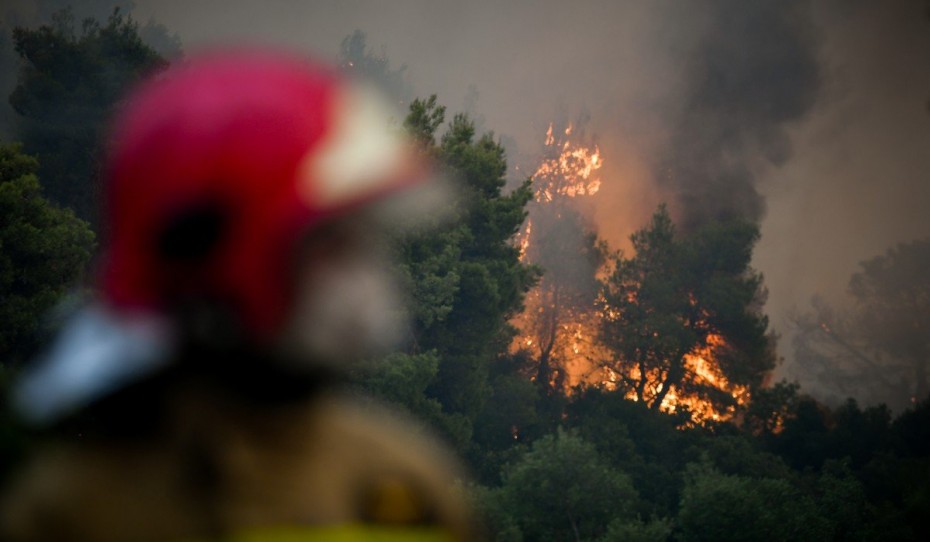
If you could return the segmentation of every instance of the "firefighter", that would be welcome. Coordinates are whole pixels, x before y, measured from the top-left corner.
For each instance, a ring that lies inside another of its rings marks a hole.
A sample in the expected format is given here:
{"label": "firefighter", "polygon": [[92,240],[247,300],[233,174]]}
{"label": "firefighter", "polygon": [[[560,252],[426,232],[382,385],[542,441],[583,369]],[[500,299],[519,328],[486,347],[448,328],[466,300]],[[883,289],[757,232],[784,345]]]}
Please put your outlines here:
{"label": "firefighter", "polygon": [[452,486],[461,474],[453,457],[412,421],[344,391],[341,382],[346,362],[381,351],[404,331],[397,318],[396,296],[377,237],[393,216],[417,214],[424,197],[436,199],[425,166],[389,126],[382,101],[326,68],[277,51],[240,50],[203,54],[146,82],[121,105],[111,133],[106,172],[105,245],[97,275],[98,294],[66,324],[54,346],[20,381],[13,396],[19,413],[33,425],[57,427],[65,436],[44,445],[7,491],[0,512],[0,539],[12,541],[355,540],[467,540],[469,527],[464,505]]}

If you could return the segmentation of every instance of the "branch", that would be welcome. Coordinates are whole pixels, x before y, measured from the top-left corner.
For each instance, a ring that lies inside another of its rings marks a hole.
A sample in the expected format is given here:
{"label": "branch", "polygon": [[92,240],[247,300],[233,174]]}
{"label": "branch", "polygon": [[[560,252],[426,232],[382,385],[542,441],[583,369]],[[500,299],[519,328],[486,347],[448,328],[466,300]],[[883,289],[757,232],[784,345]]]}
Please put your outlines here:
{"label": "branch", "polygon": [[888,381],[880,365],[864,354],[856,347],[829,327],[826,323],[821,323],[817,326],[821,333],[843,348],[855,358],[864,364],[870,369],[874,371],[876,376],[885,386],[894,387],[894,384]]}

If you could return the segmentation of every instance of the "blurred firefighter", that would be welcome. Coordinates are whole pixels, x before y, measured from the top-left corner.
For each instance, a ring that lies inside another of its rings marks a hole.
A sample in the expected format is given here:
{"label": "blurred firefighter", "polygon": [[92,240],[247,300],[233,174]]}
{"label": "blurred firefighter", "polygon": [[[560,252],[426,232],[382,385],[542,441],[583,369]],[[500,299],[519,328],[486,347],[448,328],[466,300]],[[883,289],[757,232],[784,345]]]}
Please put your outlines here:
{"label": "blurred firefighter", "polygon": [[372,94],[303,59],[269,51],[238,51],[198,56],[144,84],[123,105],[114,125],[108,162],[106,221],[108,242],[99,267],[99,295],[74,316],[48,354],[21,380],[14,399],[22,416],[34,424],[64,426],[71,437],[43,447],[5,496],[0,519],[0,539],[14,541],[331,540],[465,540],[470,532],[465,507],[451,486],[459,474],[453,458],[412,422],[349,396],[338,384],[347,361],[379,351],[398,337],[396,296],[376,234],[392,210],[411,215],[410,196],[429,186],[424,165],[391,128],[381,102]]}

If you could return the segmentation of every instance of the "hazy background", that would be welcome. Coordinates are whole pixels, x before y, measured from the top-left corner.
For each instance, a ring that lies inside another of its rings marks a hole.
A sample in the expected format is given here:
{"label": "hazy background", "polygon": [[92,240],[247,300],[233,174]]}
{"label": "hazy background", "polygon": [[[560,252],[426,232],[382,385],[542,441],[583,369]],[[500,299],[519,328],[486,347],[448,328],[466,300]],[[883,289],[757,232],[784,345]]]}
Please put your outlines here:
{"label": "hazy background", "polygon": [[[846,2],[633,1],[565,2],[313,1],[137,0],[130,11],[139,22],[156,21],[178,36],[187,52],[210,44],[247,41],[282,44],[335,59],[342,40],[358,28],[367,34],[369,47],[385,54],[395,68],[405,64],[407,77],[419,97],[435,93],[451,111],[473,110],[482,126],[505,138],[514,166],[530,168],[541,149],[548,123],[559,118],[587,117],[586,134],[601,147],[603,185],[590,210],[602,238],[621,249],[632,231],[642,226],[660,201],[666,201],[685,230],[713,217],[739,215],[761,222],[762,233],[754,265],[763,272],[770,293],[767,309],[773,327],[783,335],[778,353],[788,359],[778,371],[792,378],[789,314],[804,309],[815,292],[838,304],[859,261],[878,255],[892,245],[930,235],[930,66],[930,20],[926,1]],[[39,2],[28,14],[63,2]]]}

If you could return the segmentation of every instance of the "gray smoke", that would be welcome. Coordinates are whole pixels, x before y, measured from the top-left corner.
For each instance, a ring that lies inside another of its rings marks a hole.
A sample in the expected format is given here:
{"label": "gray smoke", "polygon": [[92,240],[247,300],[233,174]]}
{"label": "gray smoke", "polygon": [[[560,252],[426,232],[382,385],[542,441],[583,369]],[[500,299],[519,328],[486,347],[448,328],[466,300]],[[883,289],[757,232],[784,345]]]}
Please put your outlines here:
{"label": "gray smoke", "polygon": [[[369,47],[388,56],[392,66],[408,65],[405,73],[418,97],[436,93],[451,112],[467,109],[504,140],[512,159],[538,152],[548,126],[563,111],[589,111],[588,134],[597,134],[604,162],[602,189],[592,201],[591,218],[612,248],[628,248],[628,235],[644,225],[659,203],[667,200],[677,218],[693,226],[709,219],[736,216],[761,221],[762,234],[753,265],[764,273],[770,293],[766,309],[776,330],[786,335],[785,316],[819,292],[833,302],[842,295],[858,263],[900,242],[930,236],[930,113],[930,69],[927,64],[930,39],[926,0],[879,2],[836,0],[766,2],[726,0],[587,1],[541,0],[438,2],[434,0],[356,1],[135,0],[134,18],[160,21],[192,51],[217,42],[252,42],[281,44],[335,60],[343,39],[359,29],[367,34]],[[791,358],[791,340],[787,335],[779,344],[779,355]]]}
{"label": "gray smoke", "polygon": [[707,26],[697,44],[684,56],[682,93],[671,107],[670,137],[659,157],[657,179],[661,188],[675,198],[671,203],[681,228],[688,230],[709,220],[741,218],[757,222],[764,216],[765,202],[758,188],[758,168],[783,165],[792,155],[787,129],[790,124],[803,118],[815,103],[820,80],[815,36],[807,1],[742,2],[737,0],[714,0],[703,4]]}

